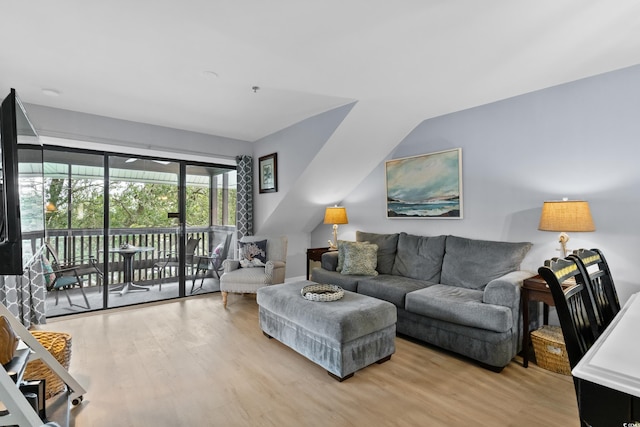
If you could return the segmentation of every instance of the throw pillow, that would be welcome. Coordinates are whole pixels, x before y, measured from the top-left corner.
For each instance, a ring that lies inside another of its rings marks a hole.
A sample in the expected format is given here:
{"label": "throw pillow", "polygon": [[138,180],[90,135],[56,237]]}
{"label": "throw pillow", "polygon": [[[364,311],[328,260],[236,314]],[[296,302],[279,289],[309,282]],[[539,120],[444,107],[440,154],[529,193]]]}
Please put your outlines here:
{"label": "throw pillow", "polygon": [[221,243],[216,246],[212,252],[212,256],[216,256],[217,257],[221,256],[222,252],[224,248],[224,244]]}
{"label": "throw pillow", "polygon": [[356,231],[356,241],[361,242],[369,242],[378,245],[377,260],[377,265],[376,270],[381,274],[392,274],[398,242],[399,235],[397,233],[393,234],[382,234]]}
{"label": "throw pillow", "polygon": [[378,246],[367,242],[358,242],[352,245],[348,245],[344,250],[344,259],[341,274],[346,275],[360,275],[375,276],[379,273],[376,271]]}
{"label": "throw pillow", "polygon": [[345,254],[345,251],[355,245],[362,244],[369,244],[369,242],[360,242],[348,241],[338,240],[337,247],[338,245],[338,264],[336,270],[337,272],[341,272],[343,267]]}
{"label": "throw pillow", "polygon": [[55,281],[56,277],[51,264],[49,260],[46,257],[42,256],[41,262],[45,283],[47,288]]}
{"label": "throw pillow", "polygon": [[239,248],[240,262],[241,266],[246,268],[264,266],[266,262],[266,240],[260,240],[262,241],[243,242],[239,242]]}

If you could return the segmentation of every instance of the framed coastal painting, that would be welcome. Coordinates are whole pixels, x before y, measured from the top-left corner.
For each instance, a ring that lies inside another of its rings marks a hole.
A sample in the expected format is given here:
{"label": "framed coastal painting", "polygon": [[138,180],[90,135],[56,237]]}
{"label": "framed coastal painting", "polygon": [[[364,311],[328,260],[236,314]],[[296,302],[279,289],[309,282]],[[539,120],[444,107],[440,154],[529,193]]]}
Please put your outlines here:
{"label": "framed coastal painting", "polygon": [[438,218],[445,219],[462,219],[462,169],[461,148],[415,156],[385,161],[386,185],[386,200],[387,218],[399,218],[422,219]]}
{"label": "framed coastal painting", "polygon": [[277,192],[277,153],[273,153],[259,158],[259,193],[264,193]]}

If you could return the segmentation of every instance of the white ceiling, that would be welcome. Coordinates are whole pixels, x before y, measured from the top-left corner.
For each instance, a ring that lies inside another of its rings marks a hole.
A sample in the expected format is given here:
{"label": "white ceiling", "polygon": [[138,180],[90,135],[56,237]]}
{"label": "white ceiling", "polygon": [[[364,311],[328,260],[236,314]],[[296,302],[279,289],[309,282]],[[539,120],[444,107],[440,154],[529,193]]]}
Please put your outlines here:
{"label": "white ceiling", "polygon": [[[2,48],[0,52],[0,91],[16,88],[24,102],[239,139],[254,141],[308,117],[349,102],[390,100],[392,105],[419,104],[427,116],[436,116],[600,73],[640,63],[640,2],[634,0],[603,1],[599,0],[268,0],[112,0],[108,1],[66,0],[0,0]],[[43,89],[54,89],[59,96],[44,95]]]}

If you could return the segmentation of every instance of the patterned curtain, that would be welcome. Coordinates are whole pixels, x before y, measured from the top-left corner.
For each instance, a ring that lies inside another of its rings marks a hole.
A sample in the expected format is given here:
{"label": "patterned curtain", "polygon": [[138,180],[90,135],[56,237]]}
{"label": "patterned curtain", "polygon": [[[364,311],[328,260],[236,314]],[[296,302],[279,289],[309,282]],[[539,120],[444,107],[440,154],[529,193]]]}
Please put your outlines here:
{"label": "patterned curtain", "polygon": [[236,218],[237,238],[239,241],[242,237],[253,235],[253,161],[251,156],[236,156],[237,166],[237,197]]}
{"label": "patterned curtain", "polygon": [[13,315],[27,328],[33,324],[42,324],[46,323],[45,309],[45,300],[46,296],[44,276],[41,261],[43,246],[33,257],[31,261],[27,266],[22,276],[0,276],[0,302],[4,304]]}

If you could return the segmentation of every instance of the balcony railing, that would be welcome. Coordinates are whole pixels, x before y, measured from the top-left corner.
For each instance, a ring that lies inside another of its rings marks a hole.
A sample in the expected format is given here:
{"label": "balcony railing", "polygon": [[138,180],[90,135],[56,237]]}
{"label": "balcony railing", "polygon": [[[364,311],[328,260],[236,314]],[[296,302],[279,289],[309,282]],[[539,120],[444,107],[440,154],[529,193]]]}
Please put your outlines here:
{"label": "balcony railing", "polygon": [[[178,248],[179,234],[175,228],[136,228],[134,229],[109,229],[110,234],[105,236],[102,230],[96,229],[47,230],[47,240],[53,245],[61,261],[85,260],[91,257],[95,257],[107,283],[111,285],[124,282],[124,264],[121,256],[116,253],[104,252],[104,243],[106,238],[108,248],[117,248],[126,243],[137,246],[155,247],[154,251],[142,252],[133,259],[133,280],[140,283],[148,283],[157,279],[154,275],[153,265],[168,252],[173,252],[177,254]],[[207,255],[216,245],[222,241],[228,232],[234,231],[236,227],[226,226],[212,226],[210,227],[188,227],[186,231],[186,238],[194,237],[200,240],[195,254]],[[165,271],[163,275],[163,280],[170,281],[176,281],[178,272],[174,271]],[[96,274],[89,276],[86,285],[91,286],[99,286],[98,278]],[[34,238],[31,243],[32,247],[36,247],[43,243]]]}

